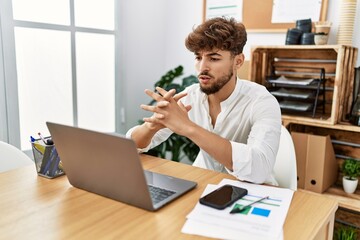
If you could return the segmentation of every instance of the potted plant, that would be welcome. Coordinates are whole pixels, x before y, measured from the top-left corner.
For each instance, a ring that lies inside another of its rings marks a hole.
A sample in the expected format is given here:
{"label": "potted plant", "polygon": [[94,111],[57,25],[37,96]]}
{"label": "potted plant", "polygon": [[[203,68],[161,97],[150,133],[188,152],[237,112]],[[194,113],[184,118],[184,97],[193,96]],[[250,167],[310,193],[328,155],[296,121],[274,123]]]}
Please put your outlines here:
{"label": "potted plant", "polygon": [[[169,158],[174,161],[179,162],[182,158],[186,156],[189,161],[193,162],[197,156],[199,151],[199,147],[186,137],[178,135],[173,133],[166,141],[156,147],[149,150],[147,154],[163,158]],[[181,65],[169,71],[161,77],[161,79],[154,84],[154,88],[158,86],[166,90],[175,89],[177,93],[183,91],[187,87],[193,84],[198,82],[196,76],[192,75],[182,78],[179,84],[174,81],[179,78],[183,73],[183,68]],[[155,103],[155,100],[152,100],[149,104],[151,105]],[[142,121],[139,122],[142,123]]]}
{"label": "potted plant", "polygon": [[314,25],[315,33],[320,33],[322,32],[327,35],[330,33],[330,30],[332,23],[327,21],[318,21],[320,22],[315,22]]}
{"label": "potted plant", "polygon": [[358,184],[358,178],[360,175],[360,161],[356,160],[357,159],[347,158],[349,159],[345,159],[342,165],[342,171],[344,175],[343,178],[343,187],[345,192],[347,193],[351,193],[355,192],[356,189]]}
{"label": "potted plant", "polygon": [[316,45],[323,45],[327,44],[328,40],[328,34],[324,32],[317,32],[315,33],[314,34],[314,41]]}
{"label": "potted plant", "polygon": [[356,228],[352,227],[353,226],[348,226],[340,225],[340,226],[335,232],[334,239],[341,240],[356,240],[357,238],[357,232]]}

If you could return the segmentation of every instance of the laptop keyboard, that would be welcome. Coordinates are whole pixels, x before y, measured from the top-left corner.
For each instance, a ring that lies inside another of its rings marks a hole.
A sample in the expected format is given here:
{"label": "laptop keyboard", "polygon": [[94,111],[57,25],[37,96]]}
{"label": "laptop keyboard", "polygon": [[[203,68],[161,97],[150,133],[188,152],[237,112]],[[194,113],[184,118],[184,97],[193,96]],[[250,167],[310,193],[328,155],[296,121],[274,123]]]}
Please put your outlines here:
{"label": "laptop keyboard", "polygon": [[172,195],[176,193],[173,191],[168,190],[161,188],[149,185],[148,185],[151,196],[152,199],[154,204],[156,204],[165,199],[171,196]]}

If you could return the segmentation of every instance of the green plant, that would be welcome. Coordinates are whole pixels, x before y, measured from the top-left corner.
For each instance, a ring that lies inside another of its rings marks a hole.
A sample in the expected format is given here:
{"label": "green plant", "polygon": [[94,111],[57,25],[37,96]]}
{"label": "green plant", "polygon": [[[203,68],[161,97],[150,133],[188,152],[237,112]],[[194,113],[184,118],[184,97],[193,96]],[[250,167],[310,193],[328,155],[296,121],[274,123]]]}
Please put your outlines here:
{"label": "green plant", "polygon": [[[162,158],[166,158],[166,154],[171,154],[170,159],[178,162],[182,159],[185,155],[189,160],[193,162],[198,154],[199,150],[199,147],[186,137],[173,133],[168,139],[161,144],[156,147],[149,150],[148,154]],[[179,83],[173,82],[180,77],[183,73],[183,68],[181,65],[169,71],[161,77],[161,79],[154,84],[154,88],[158,86],[166,90],[175,89],[177,93],[181,92],[187,87],[197,82],[196,76],[192,75],[182,78],[182,81]],[[149,104],[151,105],[155,103],[155,100],[152,100]],[[184,155],[180,154],[184,152]]]}
{"label": "green plant", "polygon": [[356,240],[357,238],[357,231],[354,227],[341,225],[337,230],[335,235],[337,240]]}
{"label": "green plant", "polygon": [[349,159],[345,159],[342,165],[342,171],[344,175],[344,176],[348,177],[349,180],[354,180],[358,177],[360,176],[360,161],[350,158]]}

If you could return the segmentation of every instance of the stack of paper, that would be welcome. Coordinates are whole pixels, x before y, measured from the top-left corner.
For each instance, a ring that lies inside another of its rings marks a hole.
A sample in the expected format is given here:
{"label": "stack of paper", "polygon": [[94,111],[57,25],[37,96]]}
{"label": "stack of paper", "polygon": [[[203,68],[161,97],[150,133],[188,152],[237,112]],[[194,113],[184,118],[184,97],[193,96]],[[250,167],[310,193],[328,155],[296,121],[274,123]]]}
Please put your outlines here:
{"label": "stack of paper", "polygon": [[278,103],[281,109],[293,110],[298,111],[309,111],[313,106],[313,104],[311,103],[298,102],[292,101],[282,101]]}
{"label": "stack of paper", "polygon": [[297,85],[302,85],[304,86],[309,85],[315,80],[313,79],[293,79],[287,78],[284,76],[280,76],[280,77],[276,79],[271,79],[267,81],[270,83],[282,84]]}
{"label": "stack of paper", "polygon": [[280,88],[280,89],[273,91],[271,91],[271,94],[277,97],[287,97],[303,99],[307,99],[313,96],[314,94],[314,92],[312,90],[311,92],[307,91],[302,91],[294,89],[290,89]]}
{"label": "stack of paper", "polygon": [[[283,226],[291,201],[293,194],[292,190],[253,184],[245,183],[228,179],[224,179],[219,185],[208,185],[203,194],[203,196],[225,184],[229,184],[248,189],[248,195],[239,200],[231,206],[223,210],[218,210],[198,203],[193,210],[187,217],[187,220],[182,229],[183,233],[199,235],[209,237],[225,239],[283,239]],[[269,199],[263,200],[251,206],[251,208],[240,213],[234,214],[229,213],[236,204],[241,205],[246,205],[253,201],[260,199],[265,196],[269,196]]]}

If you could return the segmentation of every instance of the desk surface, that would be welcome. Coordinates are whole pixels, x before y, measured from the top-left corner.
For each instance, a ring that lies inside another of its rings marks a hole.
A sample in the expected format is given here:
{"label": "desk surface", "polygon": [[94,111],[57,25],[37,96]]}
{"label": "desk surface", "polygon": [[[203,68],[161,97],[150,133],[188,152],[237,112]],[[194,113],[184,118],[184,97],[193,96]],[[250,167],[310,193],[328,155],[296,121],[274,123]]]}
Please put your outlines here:
{"label": "desk surface", "polygon": [[[198,187],[156,212],[150,212],[137,208],[72,187],[64,175],[55,179],[48,179],[36,176],[35,167],[29,166],[0,174],[0,191],[1,195],[0,214],[0,239],[125,239],[205,239],[202,237],[180,233],[185,221],[186,216],[194,207],[207,184],[217,184],[224,178],[234,179],[232,176],[144,155],[141,158],[145,169],[191,180],[198,182]],[[329,198],[298,190],[294,195],[284,226],[284,239],[291,239],[295,236],[299,239],[329,238],[332,233],[334,215],[337,208],[337,202]]]}

